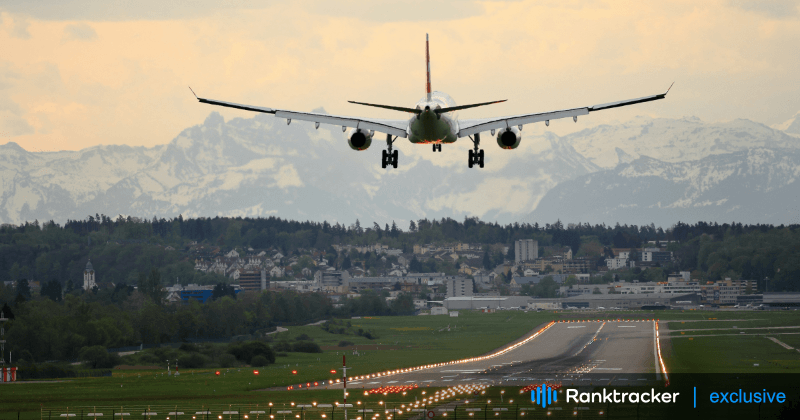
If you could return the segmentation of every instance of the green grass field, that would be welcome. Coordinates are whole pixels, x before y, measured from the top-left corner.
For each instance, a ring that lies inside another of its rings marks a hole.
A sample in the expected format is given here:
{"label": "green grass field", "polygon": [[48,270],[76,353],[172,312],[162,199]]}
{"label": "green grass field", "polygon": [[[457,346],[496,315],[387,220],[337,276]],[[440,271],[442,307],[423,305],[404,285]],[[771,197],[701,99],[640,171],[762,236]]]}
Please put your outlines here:
{"label": "green grass field", "polygon": [[[347,353],[348,374],[356,375],[470,357],[489,352],[521,337],[543,323],[561,319],[658,319],[670,321],[670,328],[720,328],[726,319],[748,319],[747,323],[735,320],[737,326],[764,326],[797,325],[797,315],[784,312],[703,312],[697,311],[631,312],[594,314],[571,312],[501,312],[490,314],[461,311],[459,317],[433,316],[365,318],[351,320],[353,327],[373,331],[378,338],[371,341],[361,336],[330,334],[317,326],[291,326],[287,332],[275,334],[275,340],[291,340],[305,333],[326,349],[322,354],[289,353],[255,375],[252,368],[210,369],[182,369],[179,377],[168,377],[160,370],[113,370],[113,377],[70,379],[62,381],[0,385],[0,420],[13,419],[21,411],[21,419],[56,417],[67,411],[77,413],[97,405],[109,417],[112,410],[130,412],[138,419],[148,406],[159,412],[158,419],[165,419],[164,413],[177,410],[189,413],[210,407],[214,413],[226,405],[243,412],[273,403],[273,409],[295,403],[332,403],[341,400],[342,390],[326,390],[262,391],[267,388],[342,377],[340,372],[342,353]],[[786,349],[762,336],[732,337],[673,338],[671,343],[661,343],[665,350],[665,361],[669,372],[800,372],[800,352]],[[421,397],[422,388],[405,395],[363,396],[363,391],[352,390],[350,396],[373,406],[379,402],[398,404]],[[778,335],[779,339],[795,347],[800,347],[800,336]],[[352,355],[353,348],[341,349],[335,345],[343,340],[354,342],[359,355]],[[681,320],[706,321],[680,324]],[[706,322],[715,317],[722,322]],[[753,363],[759,363],[760,367],[754,369]],[[220,369],[220,377],[213,373]]]}

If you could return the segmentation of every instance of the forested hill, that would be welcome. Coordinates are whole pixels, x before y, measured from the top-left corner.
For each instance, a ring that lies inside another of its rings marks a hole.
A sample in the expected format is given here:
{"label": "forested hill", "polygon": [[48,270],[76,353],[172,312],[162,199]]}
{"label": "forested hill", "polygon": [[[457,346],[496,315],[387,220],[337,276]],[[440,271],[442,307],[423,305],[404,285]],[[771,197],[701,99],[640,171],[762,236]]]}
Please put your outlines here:
{"label": "forested hill", "polygon": [[[415,244],[481,244],[487,267],[502,263],[504,258],[513,259],[513,242],[518,239],[536,239],[542,249],[549,246],[570,246],[576,257],[596,258],[599,263],[610,254],[610,249],[646,246],[649,241],[664,241],[678,259],[665,269],[698,272],[698,277],[708,280],[724,278],[770,279],[770,290],[800,290],[800,233],[797,225],[785,226],[700,223],[689,225],[680,223],[666,230],[654,226],[565,224],[559,221],[551,224],[500,224],[481,221],[476,218],[431,220],[421,219],[405,227],[362,223],[350,225],[294,221],[277,218],[252,218],[140,219],[131,217],[112,219],[103,215],[94,215],[84,220],[68,221],[64,226],[51,222],[1,226],[0,231],[0,281],[15,281],[23,278],[43,284],[55,280],[67,289],[69,282],[80,283],[87,261],[91,259],[99,284],[119,283],[136,284],[139,275],[158,268],[164,285],[176,283],[216,284],[225,278],[193,270],[196,260],[212,250],[227,252],[235,248],[244,256],[262,251],[279,252],[286,256],[314,255],[328,260],[330,265],[340,268],[345,259],[332,248],[333,244],[369,245],[380,243],[410,254]],[[455,270],[455,266],[436,261],[426,267],[444,272]],[[354,255],[352,257],[372,261],[376,255]],[[502,254],[502,246],[512,247],[509,253]]]}

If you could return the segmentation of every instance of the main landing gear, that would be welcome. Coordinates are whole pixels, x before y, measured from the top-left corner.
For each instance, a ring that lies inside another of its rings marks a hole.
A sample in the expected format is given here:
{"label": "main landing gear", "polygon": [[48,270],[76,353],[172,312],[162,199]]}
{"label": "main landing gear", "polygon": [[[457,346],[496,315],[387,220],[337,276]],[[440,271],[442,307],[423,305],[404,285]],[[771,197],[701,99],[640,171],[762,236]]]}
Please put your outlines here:
{"label": "main landing gear", "polygon": [[473,150],[469,150],[469,154],[468,167],[471,168],[476,164],[481,168],[485,167],[484,166],[484,149],[479,149],[480,141],[480,133],[475,133],[475,138],[473,139],[470,137],[474,144]]}
{"label": "main landing gear", "polygon": [[440,143],[438,144],[433,144],[433,152],[441,152],[442,150],[442,144]]}
{"label": "main landing gear", "polygon": [[396,139],[396,136],[393,140],[391,135],[387,133],[387,140],[386,138],[387,146],[388,150],[382,150],[382,168],[385,168],[390,165],[394,168],[397,168],[398,162],[398,150],[392,150],[393,143]]}

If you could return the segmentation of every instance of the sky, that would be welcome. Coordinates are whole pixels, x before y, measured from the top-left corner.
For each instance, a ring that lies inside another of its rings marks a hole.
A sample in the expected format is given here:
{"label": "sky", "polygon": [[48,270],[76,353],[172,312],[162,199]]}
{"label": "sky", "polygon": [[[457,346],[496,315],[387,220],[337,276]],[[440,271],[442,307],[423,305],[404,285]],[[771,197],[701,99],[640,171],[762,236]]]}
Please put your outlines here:
{"label": "sky", "polygon": [[38,1],[34,0],[3,0],[0,4],[0,144],[14,141],[29,151],[76,150],[100,144],[120,144],[149,147],[169,142],[183,129],[202,122],[211,111],[218,111],[227,119],[252,116],[251,112],[219,108],[197,103],[187,86],[206,98],[307,112],[321,106],[330,114],[404,119],[406,114],[348,104],[350,100],[410,107],[425,94],[424,39],[430,33],[433,89],[447,92],[460,104],[506,99],[505,103],[461,112],[460,117],[487,117],[586,106],[663,92],[675,82],[666,100],[595,113],[578,120],[554,121],[548,129],[559,135],[599,124],[624,121],[639,115],[673,118],[695,116],[709,122],[745,118],[769,125],[781,123],[800,111],[800,0],[608,1],[478,1],[462,0],[352,1],[308,0],[290,1],[202,0],[176,2],[157,0]]}

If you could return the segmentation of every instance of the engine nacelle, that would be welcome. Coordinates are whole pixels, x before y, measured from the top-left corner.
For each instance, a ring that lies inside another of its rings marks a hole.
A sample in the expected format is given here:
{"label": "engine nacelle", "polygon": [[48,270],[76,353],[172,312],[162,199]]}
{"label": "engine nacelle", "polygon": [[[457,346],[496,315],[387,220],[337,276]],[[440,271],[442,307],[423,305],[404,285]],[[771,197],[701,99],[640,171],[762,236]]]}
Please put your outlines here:
{"label": "engine nacelle", "polygon": [[353,150],[359,150],[357,151],[366,150],[371,145],[373,134],[373,132],[369,130],[353,128],[347,132],[348,144]]}
{"label": "engine nacelle", "polygon": [[520,130],[516,127],[509,127],[511,128],[501,129],[497,134],[497,142],[500,147],[504,149],[514,149],[518,147],[520,143],[521,139],[521,134]]}

